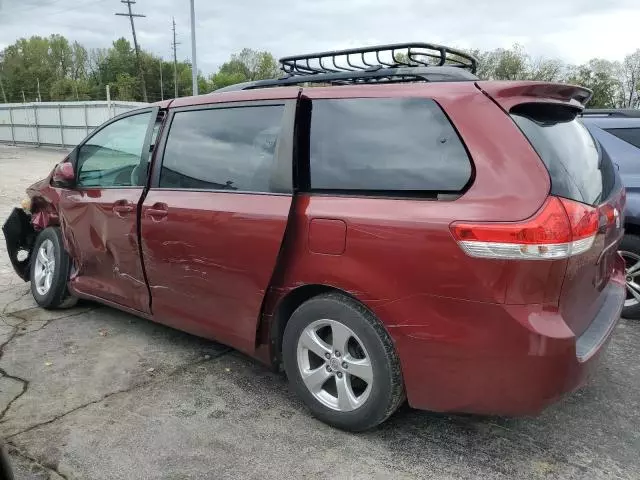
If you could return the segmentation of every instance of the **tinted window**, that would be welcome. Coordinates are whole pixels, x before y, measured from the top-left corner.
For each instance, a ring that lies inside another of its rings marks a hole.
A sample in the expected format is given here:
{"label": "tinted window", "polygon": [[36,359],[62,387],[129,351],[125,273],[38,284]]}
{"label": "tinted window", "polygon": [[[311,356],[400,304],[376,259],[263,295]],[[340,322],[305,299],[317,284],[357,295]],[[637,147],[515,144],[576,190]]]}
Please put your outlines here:
{"label": "tinted window", "polygon": [[311,187],[315,189],[330,189],[384,191],[460,191],[468,182],[471,175],[471,164],[465,149],[452,126],[438,105],[430,99],[338,99],[314,101],[312,107],[310,149],[310,165]]}
{"label": "tinted window", "polygon": [[551,179],[551,193],[563,197],[590,204],[597,204],[607,197],[614,183],[614,171],[608,155],[602,156],[593,138],[586,128],[577,120],[554,121],[548,118],[541,122],[528,116],[517,114],[512,114],[513,119],[528,139],[546,166]]}
{"label": "tinted window", "polygon": [[108,125],[91,137],[78,149],[78,185],[86,187],[138,186],[139,167],[145,138],[151,116],[150,112],[123,118]]}
{"label": "tinted window", "polygon": [[278,105],[188,111],[178,112],[174,115],[166,143],[160,179],[160,187],[169,188],[213,189],[266,192],[270,191],[270,177],[284,106]]}
{"label": "tinted window", "polygon": [[619,129],[604,129],[609,133],[630,144],[640,149],[640,128],[621,128]]}

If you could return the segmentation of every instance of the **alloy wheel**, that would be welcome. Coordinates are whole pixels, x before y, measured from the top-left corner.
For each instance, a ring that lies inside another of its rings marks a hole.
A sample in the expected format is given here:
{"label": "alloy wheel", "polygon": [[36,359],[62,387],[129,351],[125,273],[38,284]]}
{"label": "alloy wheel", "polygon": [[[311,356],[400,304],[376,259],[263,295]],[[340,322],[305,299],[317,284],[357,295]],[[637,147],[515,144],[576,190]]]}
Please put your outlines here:
{"label": "alloy wheel", "polygon": [[46,239],[41,244],[38,250],[35,260],[34,278],[36,289],[39,295],[43,296],[47,294],[51,287],[55,270],[55,250],[52,240]]}
{"label": "alloy wheel", "polygon": [[353,331],[345,325],[337,321],[329,319],[321,319],[311,323],[302,331],[297,343],[297,359],[298,369],[304,383],[309,391],[320,403],[333,410],[344,412],[352,411],[362,406],[370,395],[373,382],[373,370],[369,356],[363,343]]}
{"label": "alloy wheel", "polygon": [[626,307],[634,306],[640,304],[640,255],[632,252],[620,250],[619,252],[625,262],[625,275],[627,294],[624,305]]}

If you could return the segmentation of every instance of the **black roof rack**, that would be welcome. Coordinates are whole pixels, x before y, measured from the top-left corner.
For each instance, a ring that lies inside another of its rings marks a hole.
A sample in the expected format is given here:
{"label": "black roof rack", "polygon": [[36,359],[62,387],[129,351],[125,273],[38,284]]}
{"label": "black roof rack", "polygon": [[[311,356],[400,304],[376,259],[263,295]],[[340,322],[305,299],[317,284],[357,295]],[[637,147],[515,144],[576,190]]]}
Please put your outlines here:
{"label": "black roof rack", "polygon": [[328,73],[366,71],[372,68],[387,68],[427,66],[450,66],[467,69],[475,74],[477,67],[477,59],[467,53],[444,46],[424,43],[404,43],[351,49],[285,57],[280,60],[282,70],[289,75],[311,75]]}
{"label": "black roof rack", "polygon": [[325,83],[331,85],[374,83],[398,83],[422,81],[461,81],[476,80],[477,59],[470,54],[444,46],[422,43],[404,43],[326,52],[280,58],[281,68],[286,75],[281,78],[242,83],[219,89],[214,92],[250,89],[310,83]]}
{"label": "black roof rack", "polygon": [[585,109],[581,115],[584,116],[615,117],[634,118],[640,118],[640,109]]}

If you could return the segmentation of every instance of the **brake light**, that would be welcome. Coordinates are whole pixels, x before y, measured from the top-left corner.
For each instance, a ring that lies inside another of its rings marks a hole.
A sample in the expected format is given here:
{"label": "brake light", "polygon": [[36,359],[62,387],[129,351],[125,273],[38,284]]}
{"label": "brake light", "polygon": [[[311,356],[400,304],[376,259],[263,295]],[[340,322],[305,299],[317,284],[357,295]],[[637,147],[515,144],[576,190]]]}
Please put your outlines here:
{"label": "brake light", "polygon": [[452,234],[464,251],[470,256],[477,257],[503,259],[560,259],[583,253],[591,248],[599,227],[599,214],[597,209],[584,204],[557,197],[549,197],[535,216],[523,222],[503,223],[478,223],[454,222],[450,227]]}

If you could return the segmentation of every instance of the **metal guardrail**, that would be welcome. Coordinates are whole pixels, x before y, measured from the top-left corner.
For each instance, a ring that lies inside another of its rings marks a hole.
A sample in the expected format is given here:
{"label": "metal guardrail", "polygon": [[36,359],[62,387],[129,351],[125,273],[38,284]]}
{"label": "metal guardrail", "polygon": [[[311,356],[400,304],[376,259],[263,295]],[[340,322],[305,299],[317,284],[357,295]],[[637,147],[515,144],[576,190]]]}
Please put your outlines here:
{"label": "metal guardrail", "polygon": [[66,147],[75,146],[92,131],[111,117],[127,111],[148,105],[144,103],[132,102],[81,101],[83,102],[39,102],[19,104],[0,104],[0,143],[7,143],[17,145],[56,146]]}

